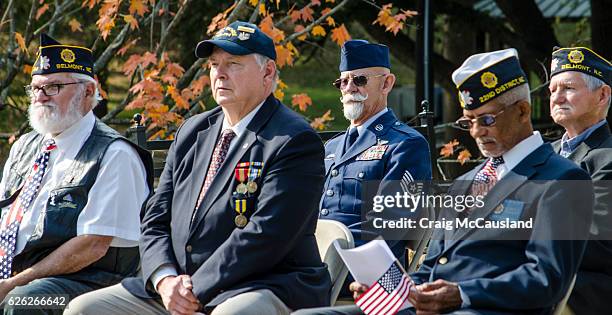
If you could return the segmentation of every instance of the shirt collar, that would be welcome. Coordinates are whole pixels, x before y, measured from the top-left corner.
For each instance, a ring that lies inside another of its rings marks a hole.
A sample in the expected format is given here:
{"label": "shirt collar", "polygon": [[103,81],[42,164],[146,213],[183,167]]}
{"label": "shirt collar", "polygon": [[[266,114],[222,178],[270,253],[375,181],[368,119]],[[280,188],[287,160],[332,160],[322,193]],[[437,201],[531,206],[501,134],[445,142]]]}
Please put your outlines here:
{"label": "shirt collar", "polygon": [[349,128],[349,132],[352,128],[357,128],[358,133],[359,135],[363,134],[363,131],[368,128],[371,124],[388,111],[388,108],[385,107],[377,113],[371,117],[362,124],[358,126],[353,126],[352,124]]}
{"label": "shirt collar", "polygon": [[504,160],[504,162],[498,171],[498,178],[502,177],[511,170],[522,161],[526,157],[538,148],[544,143],[539,131],[534,131],[532,135],[523,140],[502,155]]}
{"label": "shirt collar", "polygon": [[228,122],[227,117],[228,116],[224,116],[224,118],[222,126],[222,130],[229,129],[227,128],[231,129],[236,134],[236,138],[240,137],[245,131],[247,127],[256,114],[262,106],[264,104],[265,100],[252,110],[238,122],[234,126],[230,126],[229,120]]}
{"label": "shirt collar", "polygon": [[572,152],[587,138],[597,129],[602,126],[606,123],[605,118],[597,123],[588,128],[581,133],[573,138],[569,138],[569,136],[566,131],[562,137],[561,144],[561,150],[566,152],[568,156]]}
{"label": "shirt collar", "polygon": [[68,147],[81,147],[81,146],[90,134],[92,130],[96,120],[94,115],[92,111],[90,111],[78,121],[67,129],[62,132],[58,135],[54,137],[50,134],[45,135],[44,139],[48,139],[53,138],[58,150],[64,151]]}

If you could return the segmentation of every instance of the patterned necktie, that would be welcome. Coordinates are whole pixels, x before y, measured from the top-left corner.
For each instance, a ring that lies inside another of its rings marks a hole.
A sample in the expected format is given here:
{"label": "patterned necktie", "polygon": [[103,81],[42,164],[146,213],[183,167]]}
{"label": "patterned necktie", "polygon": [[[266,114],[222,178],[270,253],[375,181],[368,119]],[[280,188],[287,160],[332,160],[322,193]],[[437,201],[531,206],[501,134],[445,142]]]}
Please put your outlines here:
{"label": "patterned necktie", "polygon": [[[231,129],[226,129],[222,131],[220,138],[217,143],[213,152],[212,158],[196,205],[195,209],[199,208],[202,201],[214,178],[225,159],[228,152],[230,143],[236,135]],[[195,210],[192,218],[192,222],[195,215]]]}
{"label": "patterned necktie", "polygon": [[486,195],[490,190],[497,182],[497,169],[500,165],[504,163],[503,156],[495,157],[489,159],[485,165],[476,175],[472,184],[472,195]]}
{"label": "patterned necktie", "polygon": [[27,212],[39,189],[48,164],[50,154],[56,147],[54,139],[48,139],[43,144],[43,150],[37,157],[33,166],[33,171],[30,177],[28,177],[17,199],[11,206],[8,212],[7,211],[1,220],[0,245],[0,278],[7,279],[11,276],[12,266],[12,261],[16,245],[16,240],[19,226],[25,212]]}
{"label": "patterned necktie", "polygon": [[354,144],[358,136],[358,132],[357,128],[351,128],[347,135],[346,139],[345,140],[345,144],[344,153],[348,152],[349,148]]}

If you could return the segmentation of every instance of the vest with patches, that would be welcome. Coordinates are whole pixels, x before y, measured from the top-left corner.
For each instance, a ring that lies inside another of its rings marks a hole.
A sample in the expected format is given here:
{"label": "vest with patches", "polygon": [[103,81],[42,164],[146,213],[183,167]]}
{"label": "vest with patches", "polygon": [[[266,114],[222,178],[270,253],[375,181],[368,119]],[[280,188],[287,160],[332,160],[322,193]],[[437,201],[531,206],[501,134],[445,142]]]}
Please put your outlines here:
{"label": "vest with patches", "polygon": [[[148,190],[152,192],[153,166],[150,154],[124,138],[117,132],[100,121],[96,120],[93,130],[81,148],[58,186],[51,190],[44,210],[40,214],[36,226],[23,251],[13,258],[13,272],[18,273],[40,261],[64,243],[77,236],[77,220],[88,199],[88,194],[96,179],[106,150],[115,141],[125,141],[136,150],[146,169]],[[91,265],[75,273],[61,276],[70,279],[87,282],[95,285],[106,286],[119,282],[122,278],[136,274],[139,263],[138,246],[125,248],[111,247],[103,257]],[[44,136],[33,131],[23,136],[16,149],[15,159],[8,160],[5,167],[10,168],[4,191],[0,193],[0,208],[7,206],[15,200],[39,151]]]}

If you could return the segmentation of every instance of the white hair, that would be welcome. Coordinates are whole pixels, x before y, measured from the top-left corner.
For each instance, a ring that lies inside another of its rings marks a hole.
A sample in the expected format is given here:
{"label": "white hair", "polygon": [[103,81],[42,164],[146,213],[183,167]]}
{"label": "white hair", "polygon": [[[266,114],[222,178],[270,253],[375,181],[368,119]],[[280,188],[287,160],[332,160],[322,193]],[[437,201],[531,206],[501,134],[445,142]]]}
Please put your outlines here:
{"label": "white hair", "polygon": [[277,83],[280,73],[280,72],[273,59],[258,53],[253,54],[257,63],[260,67],[263,70],[269,60],[274,62],[275,70],[275,74],[272,89],[273,93],[275,91],[277,87]]}
{"label": "white hair", "polygon": [[[580,76],[581,76],[587,87],[590,91],[594,91],[605,85],[606,85],[606,83],[600,79],[582,72],[578,72]],[[611,103],[612,97],[608,97],[608,100],[606,110],[606,116]]]}
{"label": "white hair", "polygon": [[504,106],[508,106],[513,104],[519,101],[525,101],[531,104],[530,88],[528,84],[523,84],[513,88],[496,98],[498,102],[504,105]]}
{"label": "white hair", "polygon": [[[99,91],[97,81],[92,77],[88,75],[80,73],[69,73],[70,77],[76,80],[82,81],[86,81],[94,84],[95,91],[94,92],[94,96],[91,101],[91,109],[95,108],[97,106],[98,102],[102,100],[102,98]],[[83,89],[81,88],[81,90],[85,90]]]}

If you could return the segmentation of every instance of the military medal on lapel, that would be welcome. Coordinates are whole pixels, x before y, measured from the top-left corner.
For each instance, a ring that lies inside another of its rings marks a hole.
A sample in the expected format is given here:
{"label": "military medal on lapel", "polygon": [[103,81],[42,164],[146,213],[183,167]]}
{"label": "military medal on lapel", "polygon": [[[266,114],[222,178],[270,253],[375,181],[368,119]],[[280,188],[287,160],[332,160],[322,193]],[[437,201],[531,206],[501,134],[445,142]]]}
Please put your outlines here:
{"label": "military medal on lapel", "polygon": [[233,221],[238,228],[242,228],[246,226],[248,222],[248,218],[245,214],[250,201],[251,207],[254,207],[252,200],[248,201],[252,194],[256,193],[259,187],[256,182],[256,181],[261,175],[264,164],[263,162],[240,162],[236,167],[234,172],[236,180],[240,183],[236,187],[234,195],[238,197],[233,201],[237,214]]}
{"label": "military medal on lapel", "polygon": [[235,201],[235,209],[238,214],[234,219],[235,225],[240,228],[244,228],[247,225],[248,221],[247,217],[243,214],[246,212],[247,204],[246,199],[238,199],[236,200]]}
{"label": "military medal on lapel", "polygon": [[236,179],[240,182],[236,188],[236,192],[240,194],[246,194],[248,190],[247,185],[246,186],[245,182],[247,179],[248,174],[249,170],[249,162],[245,162],[237,165],[235,169],[235,175]]}
{"label": "military medal on lapel", "polygon": [[249,170],[248,175],[247,191],[251,194],[255,193],[257,191],[258,187],[257,183],[254,181],[261,176],[261,172],[263,167],[263,162],[252,162],[251,161]]}

